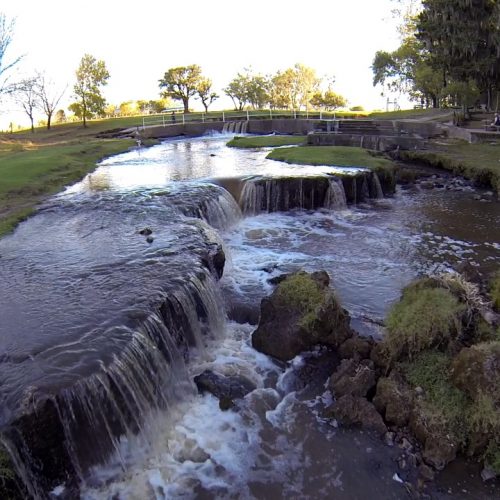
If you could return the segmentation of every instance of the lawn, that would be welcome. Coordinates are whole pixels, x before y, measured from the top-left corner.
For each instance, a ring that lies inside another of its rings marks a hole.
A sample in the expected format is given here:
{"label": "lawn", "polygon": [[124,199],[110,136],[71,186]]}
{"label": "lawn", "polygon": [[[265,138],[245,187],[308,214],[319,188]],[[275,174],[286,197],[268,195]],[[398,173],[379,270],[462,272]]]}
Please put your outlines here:
{"label": "lawn", "polygon": [[296,164],[337,166],[350,166],[370,168],[377,171],[392,168],[392,162],[388,159],[370,154],[368,150],[357,147],[335,146],[301,146],[299,147],[281,148],[271,151],[266,157],[270,159]]}
{"label": "lawn", "polygon": [[18,222],[31,214],[35,207],[44,197],[59,191],[65,186],[78,181],[95,168],[97,162],[105,157],[125,151],[134,145],[134,141],[127,139],[97,139],[96,134],[114,127],[116,123],[94,122],[86,129],[76,124],[67,124],[53,127],[50,131],[38,129],[33,133],[0,134],[0,236],[12,230]]}
{"label": "lawn", "polygon": [[286,135],[267,135],[265,136],[255,136],[243,137],[237,136],[228,142],[226,146],[238,148],[252,148],[273,147],[306,144],[307,136],[302,135],[298,136]]}

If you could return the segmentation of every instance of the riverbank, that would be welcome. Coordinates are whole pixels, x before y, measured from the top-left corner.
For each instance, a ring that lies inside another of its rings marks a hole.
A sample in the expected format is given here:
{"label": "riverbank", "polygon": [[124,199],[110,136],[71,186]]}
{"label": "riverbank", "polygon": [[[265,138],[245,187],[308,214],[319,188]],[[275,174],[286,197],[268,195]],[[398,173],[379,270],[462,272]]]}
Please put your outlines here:
{"label": "riverbank", "polygon": [[134,141],[127,139],[102,139],[97,136],[113,124],[93,123],[87,128],[71,124],[56,126],[49,131],[37,129],[36,134],[26,133],[6,134],[0,135],[0,236],[10,231],[33,212],[35,206],[46,197],[61,190],[66,186],[82,179],[86,174],[95,169],[96,162],[108,156],[123,152],[134,146]]}

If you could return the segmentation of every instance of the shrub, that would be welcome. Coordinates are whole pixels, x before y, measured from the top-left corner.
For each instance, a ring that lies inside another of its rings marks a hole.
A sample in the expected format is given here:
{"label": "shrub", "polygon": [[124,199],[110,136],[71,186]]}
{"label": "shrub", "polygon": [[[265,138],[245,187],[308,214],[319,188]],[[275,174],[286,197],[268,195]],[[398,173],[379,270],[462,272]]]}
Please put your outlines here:
{"label": "shrub", "polygon": [[497,272],[491,282],[490,291],[491,296],[493,304],[493,306],[496,310],[500,310],[500,271],[497,271]]}
{"label": "shrub", "polygon": [[[458,335],[461,330],[461,319],[465,306],[447,290],[440,288],[427,288],[421,283],[417,282],[405,289],[401,300],[392,307],[386,319],[387,331],[383,343],[393,359],[397,359],[403,355],[411,358],[420,352],[431,347],[446,346],[450,340]],[[426,279],[427,285],[433,282]]]}

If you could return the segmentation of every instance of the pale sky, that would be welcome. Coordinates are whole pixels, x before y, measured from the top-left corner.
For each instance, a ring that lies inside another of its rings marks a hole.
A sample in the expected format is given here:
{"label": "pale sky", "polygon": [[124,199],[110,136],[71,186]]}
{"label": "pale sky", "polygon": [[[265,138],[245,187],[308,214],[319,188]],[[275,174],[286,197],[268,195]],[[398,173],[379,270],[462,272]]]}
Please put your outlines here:
{"label": "pale sky", "polygon": [[[16,21],[13,43],[10,48],[10,55],[26,54],[17,71],[28,75],[36,69],[44,71],[61,89],[68,85],[62,108],[72,102],[74,74],[82,56],[87,53],[105,61],[111,77],[103,93],[109,103],[116,104],[129,100],[159,98],[158,81],[169,67],[199,63],[205,74],[213,80],[215,91],[223,96],[222,88],[242,69],[250,66],[255,72],[272,73],[300,62],[314,68],[319,77],[335,75],[334,90],[348,99],[350,106],[361,105],[368,109],[385,109],[385,97],[380,96],[381,89],[373,87],[370,66],[376,50],[394,50],[399,44],[396,28],[397,22],[390,14],[395,2],[388,0],[254,0],[246,2],[231,0],[135,0],[44,0],[2,0],[0,11]],[[226,97],[215,102],[210,109],[231,108],[231,101]],[[191,107],[202,109],[198,101],[192,101]],[[0,121],[5,122],[5,111]]]}

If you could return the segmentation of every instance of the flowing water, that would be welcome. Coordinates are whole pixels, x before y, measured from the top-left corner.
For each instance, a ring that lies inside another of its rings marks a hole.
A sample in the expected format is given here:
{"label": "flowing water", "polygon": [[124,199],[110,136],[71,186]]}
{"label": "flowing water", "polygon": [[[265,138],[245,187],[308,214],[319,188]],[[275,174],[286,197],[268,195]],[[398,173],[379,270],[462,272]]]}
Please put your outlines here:
{"label": "flowing water", "polygon": [[[395,479],[397,452],[363,432],[337,429],[321,418],[321,410],[331,397],[320,378],[305,385],[303,373],[321,369],[322,350],[297,357],[288,367],[252,350],[250,341],[261,298],[272,291],[269,278],[297,269],[328,271],[344,306],[351,312],[353,327],[366,334],[380,335],[379,321],[407,283],[421,272],[451,269],[465,259],[485,273],[500,263],[500,214],[498,202],[483,203],[474,199],[474,191],[398,191],[395,197],[382,200],[380,183],[370,203],[347,205],[341,182],[327,175],[336,168],[290,166],[264,159],[266,152],[225,148],[226,136],[170,141],[148,149],[139,149],[105,160],[90,176],[47,202],[37,215],[21,225],[13,235],[0,239],[0,340],[0,425],[7,425],[30,402],[53,400],[62,423],[68,454],[81,483],[83,499],[194,498],[403,498],[406,490]],[[227,375],[242,374],[258,386],[238,405],[238,411],[221,412],[214,396],[197,394],[191,379],[207,368]],[[222,244],[226,255],[224,275],[218,284],[207,255]],[[456,499],[494,496],[490,490],[469,490],[452,479],[446,483]],[[32,494],[41,494],[36,479],[30,476],[28,458],[19,451],[15,457],[24,465],[26,482],[32,482]],[[320,175],[326,177],[323,203],[307,181]],[[302,178],[290,199],[290,187],[277,184],[276,178]],[[278,211],[293,197],[295,206],[314,209]],[[152,242],[138,232],[147,227],[152,229]],[[53,494],[64,494],[62,485]]]}

